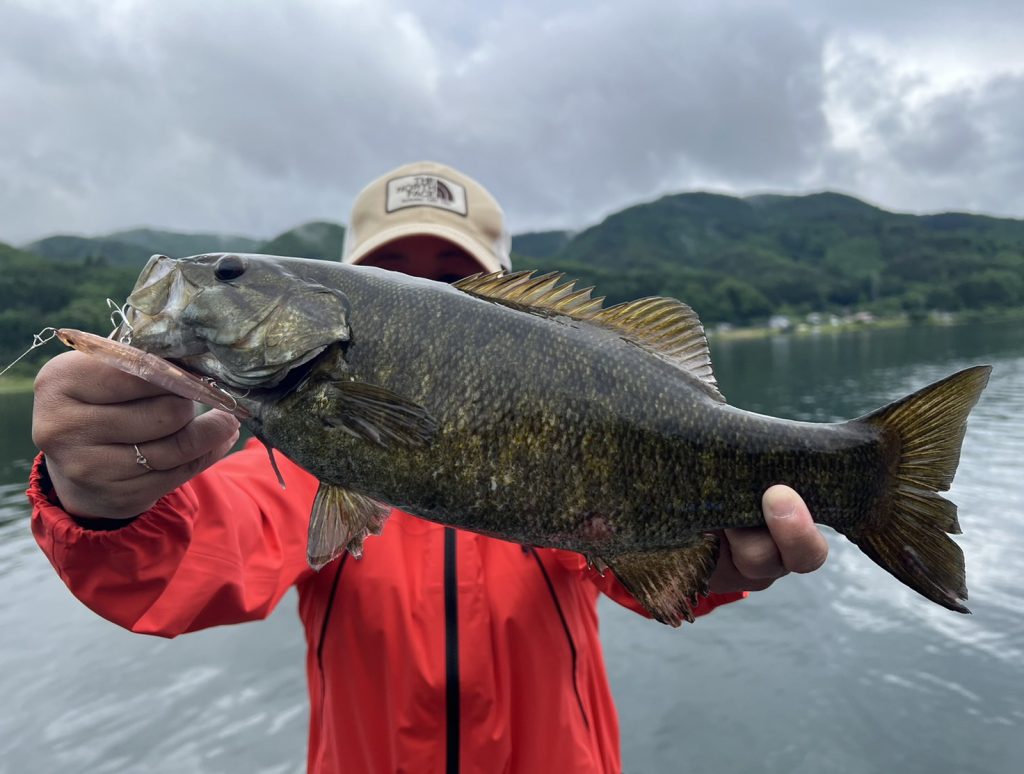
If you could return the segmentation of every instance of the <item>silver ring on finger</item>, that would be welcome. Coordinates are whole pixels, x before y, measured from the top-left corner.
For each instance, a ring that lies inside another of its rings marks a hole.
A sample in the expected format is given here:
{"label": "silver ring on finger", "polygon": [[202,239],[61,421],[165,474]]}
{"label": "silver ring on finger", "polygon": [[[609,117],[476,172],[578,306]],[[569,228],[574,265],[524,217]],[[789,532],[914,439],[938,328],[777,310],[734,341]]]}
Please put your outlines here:
{"label": "silver ring on finger", "polygon": [[140,451],[138,444],[132,444],[136,454],[136,463],[149,471],[155,471],[144,454]]}

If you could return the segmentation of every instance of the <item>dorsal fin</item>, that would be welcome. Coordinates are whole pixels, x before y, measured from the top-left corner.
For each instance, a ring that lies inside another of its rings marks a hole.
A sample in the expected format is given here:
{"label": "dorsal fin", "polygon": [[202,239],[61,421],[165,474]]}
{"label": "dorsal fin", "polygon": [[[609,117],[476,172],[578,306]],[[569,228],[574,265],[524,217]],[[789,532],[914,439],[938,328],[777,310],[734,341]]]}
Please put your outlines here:
{"label": "dorsal fin", "polygon": [[574,280],[563,282],[564,274],[556,271],[536,277],[531,269],[507,274],[503,272],[473,275],[453,283],[453,287],[489,300],[503,302],[509,305],[567,315],[583,321],[602,308],[603,297],[591,298],[592,287],[576,290]]}
{"label": "dorsal fin", "polygon": [[650,297],[603,308],[603,297],[591,298],[592,287],[576,290],[574,281],[564,281],[563,273],[550,273],[539,276],[528,270],[507,274],[503,272],[473,275],[454,283],[454,287],[474,295],[528,311],[539,311],[564,315],[609,329],[694,376],[710,397],[717,401],[726,402],[719,390],[712,370],[709,351],[703,327],[694,309],[677,300],[661,297]]}
{"label": "dorsal fin", "polygon": [[720,392],[712,369],[709,350],[703,327],[695,311],[687,305],[675,299],[663,297],[650,297],[623,303],[598,311],[589,321],[621,332],[625,337],[696,377],[699,383],[714,400],[725,403],[725,399]]}

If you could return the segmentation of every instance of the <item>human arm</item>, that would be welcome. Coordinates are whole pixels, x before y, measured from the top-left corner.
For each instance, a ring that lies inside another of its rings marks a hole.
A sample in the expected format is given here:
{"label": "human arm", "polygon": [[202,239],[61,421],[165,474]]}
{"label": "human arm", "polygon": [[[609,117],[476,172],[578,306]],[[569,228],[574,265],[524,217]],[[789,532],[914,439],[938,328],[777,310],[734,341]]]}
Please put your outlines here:
{"label": "human arm", "polygon": [[[208,626],[265,617],[284,593],[307,568],[305,561],[306,520],[316,485],[311,477],[282,459],[288,490],[280,490],[263,449],[249,448],[209,468],[234,442],[238,424],[229,416],[194,415],[191,403],[153,390],[148,384],[69,352],[51,361],[37,377],[33,436],[42,453],[33,471],[28,494],[33,506],[32,528],[37,541],[71,591],[95,612],[131,630],[168,636]],[[138,443],[155,471],[147,470],[136,462],[132,443]]]}

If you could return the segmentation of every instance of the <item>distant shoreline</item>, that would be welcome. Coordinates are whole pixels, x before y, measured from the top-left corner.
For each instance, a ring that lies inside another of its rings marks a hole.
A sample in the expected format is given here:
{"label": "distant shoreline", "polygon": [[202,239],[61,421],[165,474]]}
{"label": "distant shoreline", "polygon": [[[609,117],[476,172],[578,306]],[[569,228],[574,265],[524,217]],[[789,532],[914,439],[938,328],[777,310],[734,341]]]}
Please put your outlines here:
{"label": "distant shoreline", "polygon": [[714,341],[752,340],[777,336],[799,336],[831,335],[849,332],[904,328],[913,326],[928,327],[947,327],[972,324],[1010,322],[1024,320],[1024,307],[1016,309],[960,313],[933,313],[922,319],[913,319],[908,315],[875,318],[869,322],[863,321],[841,321],[837,323],[818,323],[796,322],[786,327],[773,327],[768,325],[748,326],[709,326],[706,330],[708,339]]}
{"label": "distant shoreline", "polygon": [[0,377],[0,394],[11,394],[29,392],[33,389],[34,377],[30,376],[19,375],[5,376]]}

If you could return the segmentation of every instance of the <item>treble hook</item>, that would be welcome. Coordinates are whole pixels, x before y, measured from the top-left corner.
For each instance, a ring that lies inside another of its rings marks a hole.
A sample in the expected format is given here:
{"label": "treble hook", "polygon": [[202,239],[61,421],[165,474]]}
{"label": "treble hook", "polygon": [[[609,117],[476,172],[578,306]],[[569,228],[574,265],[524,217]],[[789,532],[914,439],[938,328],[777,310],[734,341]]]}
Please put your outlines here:
{"label": "treble hook", "polygon": [[[231,407],[230,411],[233,413],[239,407],[238,398],[225,387],[216,382],[212,377],[201,377],[209,386],[224,395],[231,400]],[[240,397],[244,398],[249,394],[250,390],[246,390],[245,394]]]}
{"label": "treble hook", "polygon": [[133,329],[127,318],[128,303],[118,306],[116,302],[107,297],[106,302],[110,312],[109,318],[113,329],[107,338],[114,339],[116,335],[116,340],[126,345],[131,344]]}

